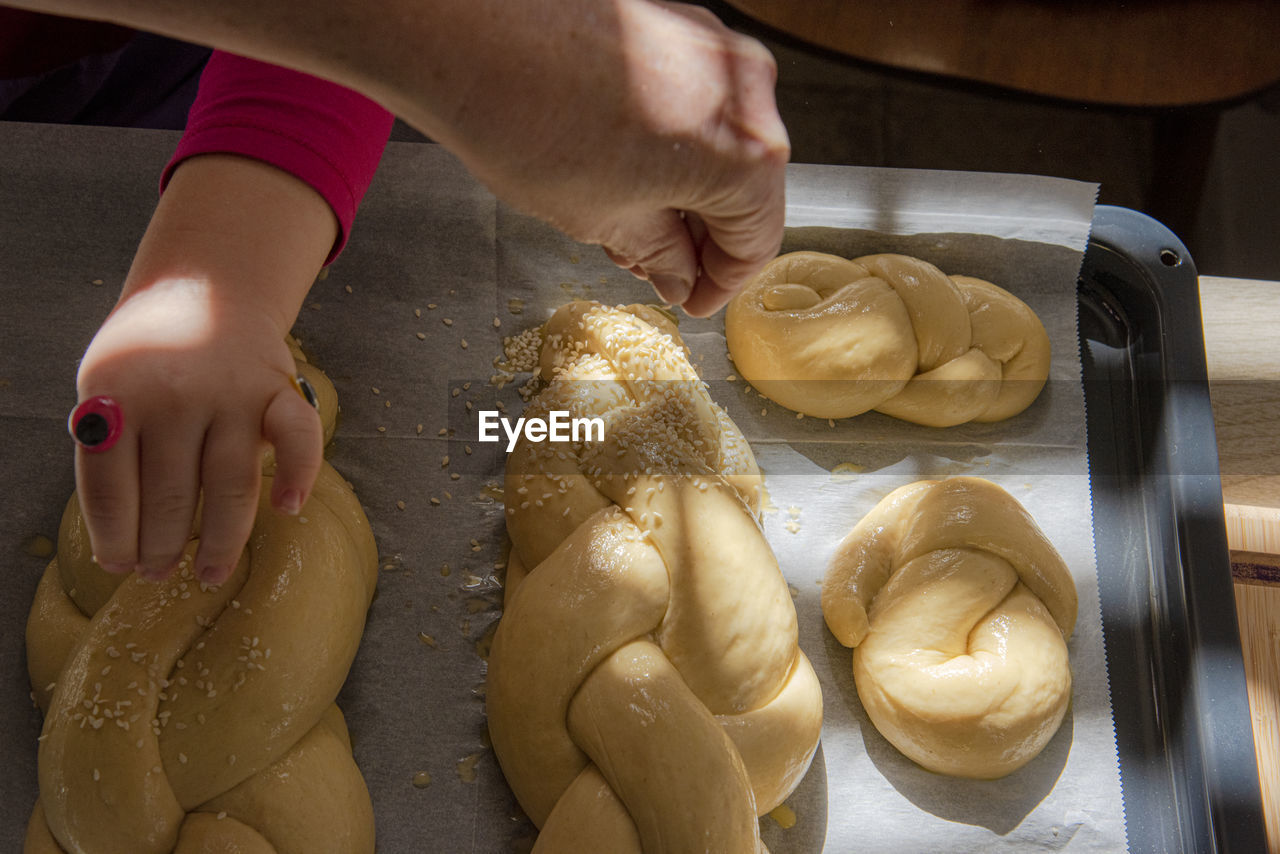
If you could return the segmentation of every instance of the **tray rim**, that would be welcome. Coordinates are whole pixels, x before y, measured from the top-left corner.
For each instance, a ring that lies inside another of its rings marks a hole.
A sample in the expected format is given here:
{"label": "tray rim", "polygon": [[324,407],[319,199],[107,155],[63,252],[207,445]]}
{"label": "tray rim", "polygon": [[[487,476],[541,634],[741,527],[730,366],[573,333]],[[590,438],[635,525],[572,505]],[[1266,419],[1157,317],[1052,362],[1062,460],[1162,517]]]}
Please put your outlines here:
{"label": "tray rim", "polygon": [[[1129,477],[1151,500],[1146,509],[1165,536],[1149,545],[1149,559],[1164,569],[1153,577],[1159,594],[1152,604],[1157,640],[1172,659],[1157,663],[1155,694],[1177,692],[1184,727],[1166,735],[1168,772],[1186,776],[1169,784],[1179,836],[1200,852],[1258,852],[1266,850],[1256,759],[1230,569],[1212,412],[1210,405],[1197,272],[1186,246],[1160,222],[1133,209],[1098,205],[1080,276],[1079,301],[1109,295],[1129,330],[1128,348],[1136,405],[1149,416],[1137,433],[1138,451],[1149,465],[1146,471],[1102,471],[1095,464],[1117,458],[1091,424],[1088,437],[1096,544],[1116,517],[1098,512],[1099,486],[1105,478]],[[1135,837],[1146,817],[1127,802],[1150,796],[1126,786],[1124,761],[1120,761],[1130,850],[1146,850]],[[1131,650],[1120,650],[1107,638],[1107,664],[1113,699],[1116,692],[1116,667]],[[1095,379],[1085,375],[1086,402]],[[1121,727],[1117,721],[1117,748],[1122,754]],[[1103,598],[1104,632],[1109,603]],[[1253,775],[1239,773],[1242,767],[1254,769]]]}

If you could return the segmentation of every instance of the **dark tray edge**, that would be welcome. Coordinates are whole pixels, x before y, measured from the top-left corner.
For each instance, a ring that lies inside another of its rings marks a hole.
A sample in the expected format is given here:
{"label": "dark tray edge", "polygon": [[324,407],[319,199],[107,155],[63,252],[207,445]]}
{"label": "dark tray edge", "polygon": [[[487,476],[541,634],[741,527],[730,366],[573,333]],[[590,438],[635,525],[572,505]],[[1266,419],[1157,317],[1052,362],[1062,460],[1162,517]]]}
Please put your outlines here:
{"label": "dark tray edge", "polygon": [[[1091,375],[1087,358],[1085,379],[1095,530],[1104,618],[1120,616],[1121,629],[1107,632],[1107,652],[1131,850],[1164,851],[1175,841],[1191,852],[1263,852],[1266,845],[1256,761],[1228,553],[1212,411],[1210,404],[1196,269],[1188,251],[1173,233],[1150,217],[1129,209],[1098,205],[1080,279],[1080,306],[1107,313],[1125,336],[1136,447],[1125,450],[1116,439],[1118,378]],[[1102,553],[1135,536],[1133,531],[1113,530],[1126,519],[1123,507],[1106,505],[1127,499],[1144,503],[1150,567],[1148,614],[1142,615],[1131,584],[1104,579]],[[1126,717],[1120,699],[1148,692],[1158,732],[1145,732]],[[1149,788],[1167,780],[1170,798],[1165,805]],[[1142,632],[1153,663],[1144,675]],[[1143,677],[1145,684],[1130,692],[1127,680]],[[1167,835],[1169,821],[1176,825],[1176,835]]]}

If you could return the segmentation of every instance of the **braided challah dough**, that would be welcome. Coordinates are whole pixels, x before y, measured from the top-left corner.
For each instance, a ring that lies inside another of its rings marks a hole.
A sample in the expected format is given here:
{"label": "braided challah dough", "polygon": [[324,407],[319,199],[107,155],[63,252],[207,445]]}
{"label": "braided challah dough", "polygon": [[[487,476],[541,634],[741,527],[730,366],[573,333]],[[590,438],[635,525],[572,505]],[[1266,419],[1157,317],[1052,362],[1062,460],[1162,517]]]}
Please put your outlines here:
{"label": "braided challah dough", "polygon": [[827,626],[843,645],[854,648],[853,667],[858,696],[878,731],[909,758],[932,771],[957,776],[988,779],[1007,775],[1035,757],[1060,727],[1070,698],[1071,678],[1067,646],[1076,618],[1077,594],[1068,568],[1026,510],[1001,487],[980,478],[959,477],[940,481],[919,481],[894,490],[863,518],[839,546],[824,577],[822,608]]}
{"label": "braided challah dough", "polygon": [[[28,667],[37,702],[46,714],[37,761],[40,795],[26,832],[26,854],[67,851],[97,854],[190,854],[234,851],[249,854],[313,854],[320,851],[374,852],[371,800],[352,755],[345,721],[334,702],[354,658],[376,582],[377,553],[368,521],[348,484],[326,463],[299,517],[279,515],[269,505],[272,464],[268,456],[257,518],[247,547],[229,581],[215,588],[200,584],[191,573],[200,520],[178,570],[166,583],[108,574],[95,564],[78,502],[73,494],[61,520],[57,553],[39,584],[27,626]],[[332,386],[318,370],[300,362],[298,368],[318,392],[326,436],[331,435],[337,401]]]}
{"label": "braided challah dough", "polygon": [[963,276],[948,276],[926,261],[903,255],[879,254],[849,260],[825,253],[804,251],[785,254],[773,260],[728,306],[725,319],[727,343],[738,371],[765,396],[797,412],[824,418],[847,418],[873,409],[918,424],[942,427],[973,421],[998,421],[1020,413],[1036,399],[1048,377],[1050,341],[1037,315],[1017,297],[987,281]]}
{"label": "braided challah dough", "polygon": [[760,852],[758,817],[780,804],[800,782],[816,750],[823,715],[819,682],[799,646],[795,608],[756,515],[759,475],[749,446],[699,381],[669,319],[646,307],[612,308],[578,301],[560,309],[544,327],[540,369],[548,384],[525,412],[526,417],[556,410],[605,419],[604,440],[573,445],[520,441],[508,459],[504,498],[512,544],[505,610],[491,649],[487,694],[489,725],[495,753],[521,806],[541,829],[537,852]]}

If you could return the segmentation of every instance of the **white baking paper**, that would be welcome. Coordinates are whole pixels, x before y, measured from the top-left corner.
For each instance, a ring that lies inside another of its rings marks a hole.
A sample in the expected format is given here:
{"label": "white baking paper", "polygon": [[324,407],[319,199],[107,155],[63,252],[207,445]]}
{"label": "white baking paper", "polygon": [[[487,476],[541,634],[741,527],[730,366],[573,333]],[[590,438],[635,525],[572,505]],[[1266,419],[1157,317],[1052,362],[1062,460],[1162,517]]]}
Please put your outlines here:
{"label": "white baking paper", "polygon": [[[761,830],[774,854],[952,851],[1123,851],[1124,821],[1098,604],[1076,327],[1075,278],[1091,220],[1094,186],[1045,178],[797,166],[789,171],[789,248],[819,248],[853,254],[896,250],[922,256],[950,272],[986,277],[1024,298],[1045,320],[1055,350],[1050,384],[1030,410],[1002,424],[934,430],[871,414],[838,422],[801,419],[731,380],[720,317],[680,324],[713,393],[753,441],[772,498],[764,528],[795,594],[803,646],[824,685],[826,720],[821,748],[805,781],[789,801],[797,822],[787,830],[767,816]],[[361,649],[340,699],[374,803],[381,852],[503,852],[528,850],[535,832],[510,795],[484,734],[484,656],[500,611],[505,542],[499,487],[504,456],[500,446],[476,442],[475,411],[500,402],[518,412],[518,382],[492,384],[503,337],[539,323],[568,298],[589,297],[612,303],[651,300],[651,292],[602,256],[499,204],[441,148],[394,143],[387,152],[346,251],[312,292],[295,330],[312,358],[336,382],[343,411],[329,459],[354,483],[378,538],[383,569]],[[1079,620],[1070,646],[1075,683],[1068,720],[1040,757],[1003,781],[957,781],[923,771],[898,754],[868,723],[853,688],[849,653],[832,639],[821,620],[818,583],[836,543],[881,496],[909,480],[965,473],[995,479],[1028,507],[1071,566],[1080,595]],[[0,525],[9,589],[0,604],[0,727],[8,773],[0,778],[0,850],[18,850],[35,791],[35,749],[40,720],[28,697],[21,630],[44,558],[41,537],[52,539],[73,479],[64,417],[74,402],[75,362],[114,300],[155,199],[156,179],[177,138],[165,133],[12,125],[0,133],[0,426],[4,431]]]}

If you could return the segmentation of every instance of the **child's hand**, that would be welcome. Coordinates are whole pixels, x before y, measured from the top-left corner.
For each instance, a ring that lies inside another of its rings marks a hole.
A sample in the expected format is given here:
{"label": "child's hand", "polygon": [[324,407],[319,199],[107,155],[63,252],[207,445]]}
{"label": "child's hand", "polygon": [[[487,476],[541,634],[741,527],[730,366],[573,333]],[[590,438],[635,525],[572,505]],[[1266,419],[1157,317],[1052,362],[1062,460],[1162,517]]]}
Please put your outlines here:
{"label": "child's hand", "polygon": [[322,457],[322,430],[317,413],[293,387],[294,363],[280,330],[254,307],[220,303],[216,286],[206,282],[171,280],[155,284],[121,303],[96,335],[81,364],[78,383],[82,400],[102,393],[115,400],[124,416],[121,438],[110,450],[100,453],[78,450],[76,470],[80,497],[98,562],[111,572],[134,570],[151,579],[168,577],[190,537],[198,502],[203,498],[200,544],[193,569],[202,581],[219,584],[233,571],[257,513],[264,440],[274,446],[277,465],[270,502],[280,512],[297,513],[314,482]]}
{"label": "child's hand", "polygon": [[284,338],[336,235],[336,220],[321,196],[291,176],[260,163],[233,156],[206,155],[184,162],[174,175],[135,258],[121,299],[86,351],[77,380],[80,401],[100,395],[114,399],[123,417],[119,440],[106,451],[76,448],[77,490],[97,561],[107,570],[161,579],[170,575],[190,538],[199,505],[200,541],[193,570],[202,581],[221,584],[236,565],[257,513],[263,451],[268,443],[275,447],[276,470],[270,503],[280,512],[297,513],[309,493],[322,460],[322,430],[318,415],[293,384],[295,365]]}

